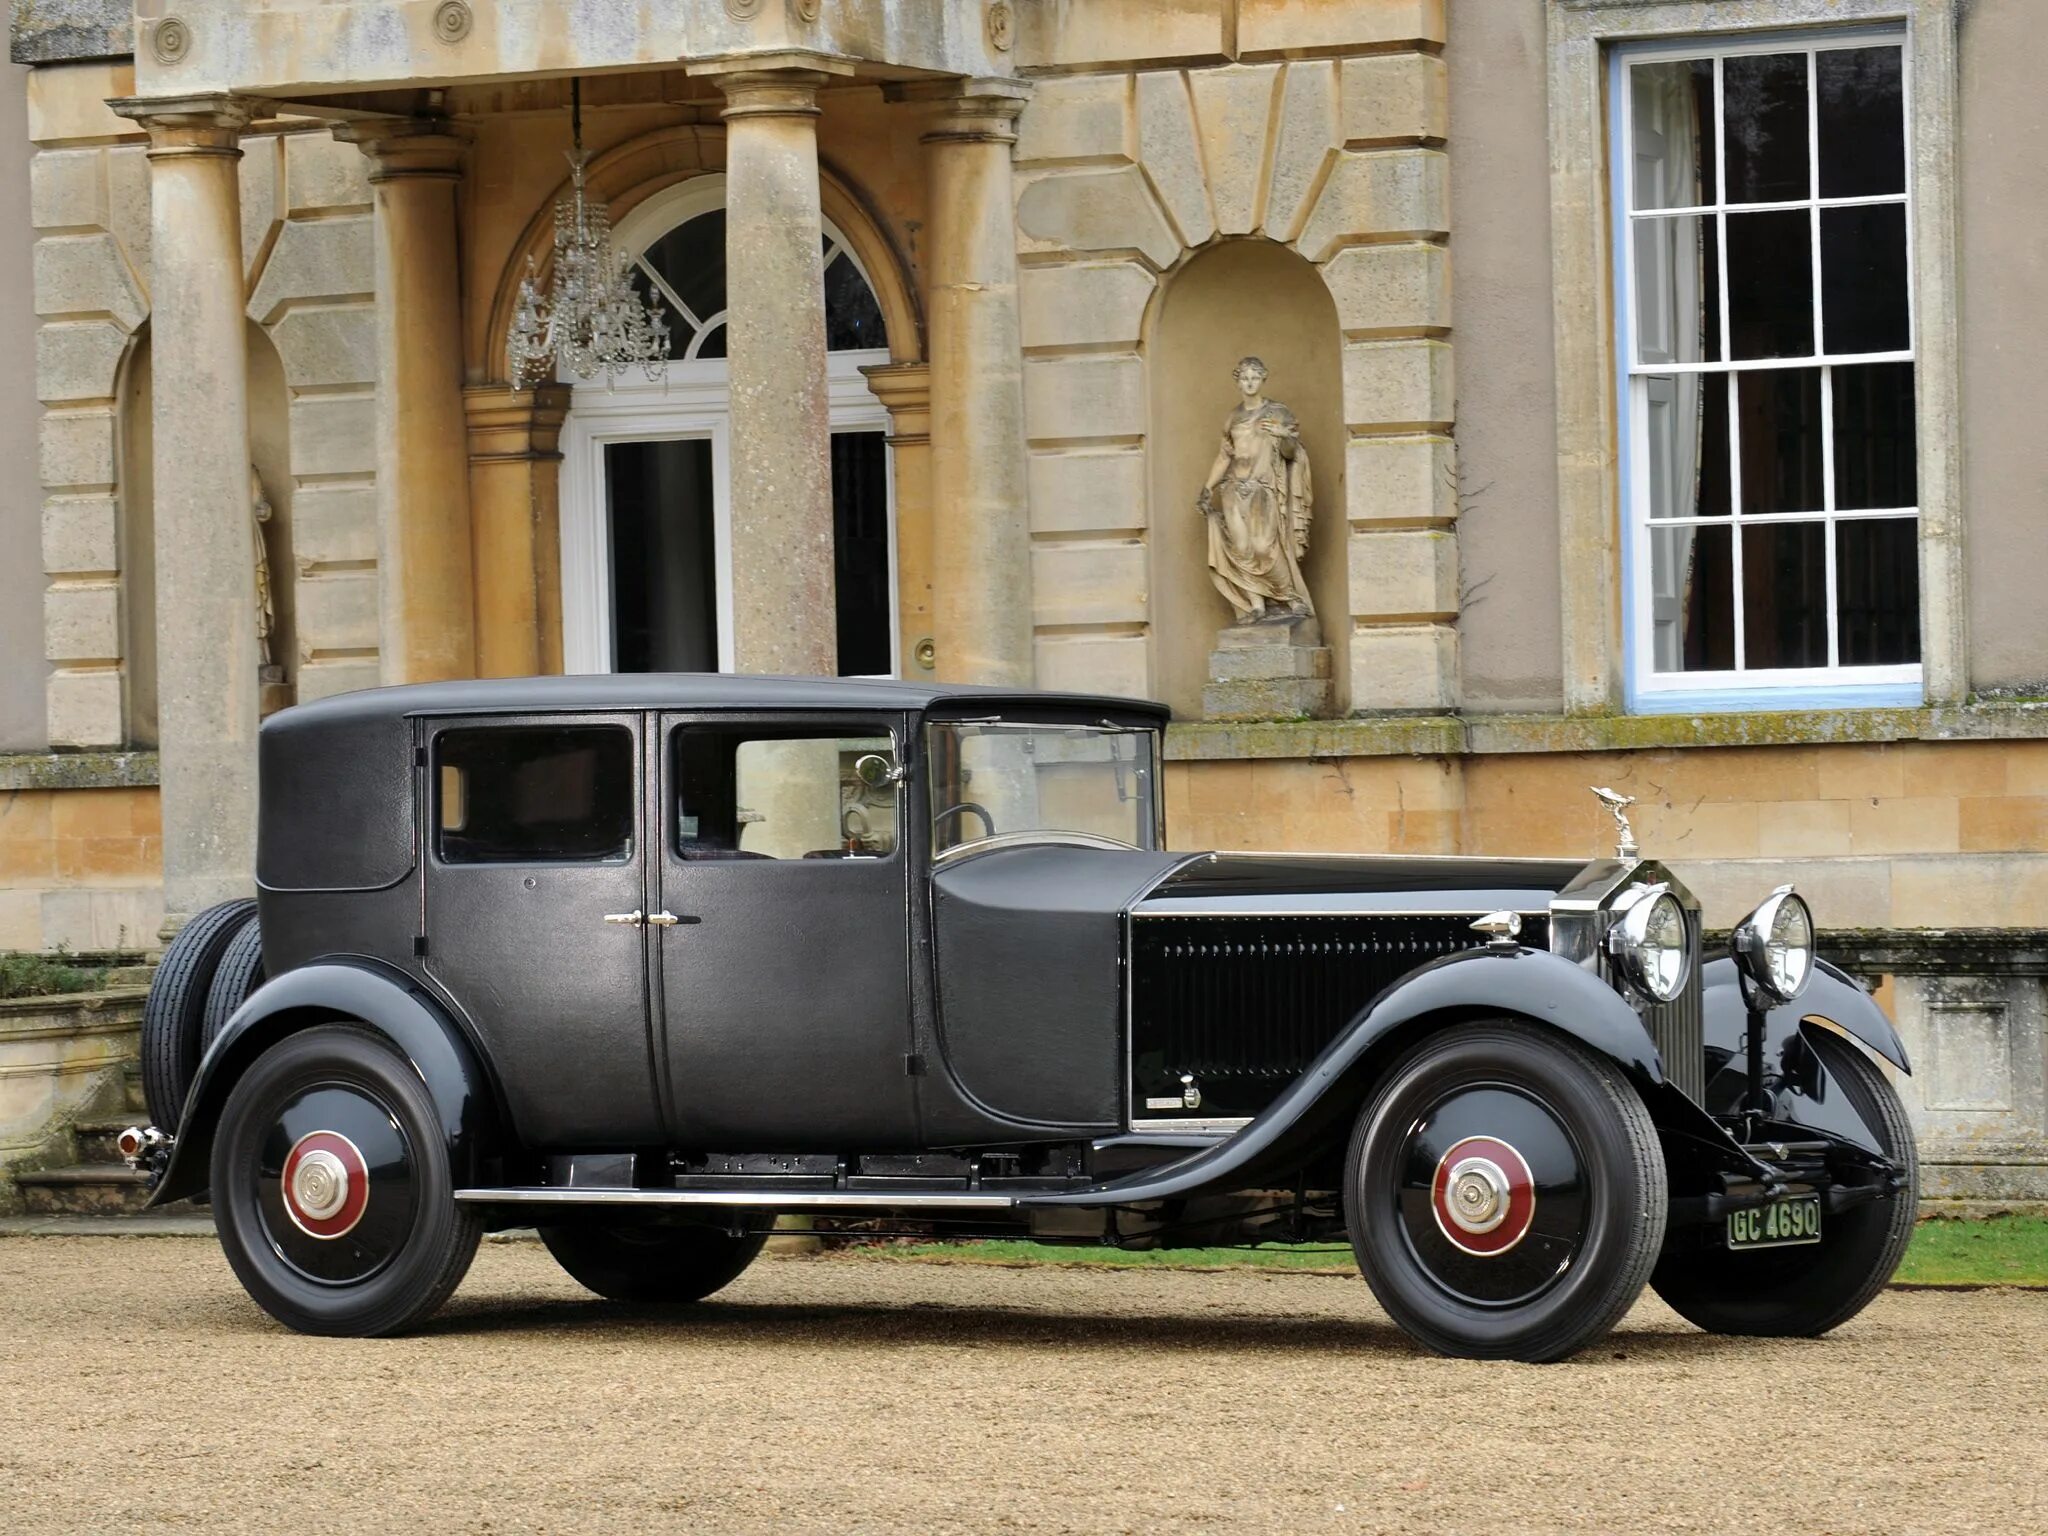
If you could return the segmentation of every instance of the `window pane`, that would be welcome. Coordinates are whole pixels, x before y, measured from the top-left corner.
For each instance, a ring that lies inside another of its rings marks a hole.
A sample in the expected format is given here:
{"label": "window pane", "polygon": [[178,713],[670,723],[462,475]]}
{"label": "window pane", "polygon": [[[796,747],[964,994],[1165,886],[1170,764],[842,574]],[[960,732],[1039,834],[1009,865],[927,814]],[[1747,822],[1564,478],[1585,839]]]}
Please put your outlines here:
{"label": "window pane", "polygon": [[1158,737],[1156,731],[1081,724],[1005,723],[934,723],[929,729],[934,852],[998,835],[1072,832],[1107,838],[1138,848],[1156,846]]}
{"label": "window pane", "polygon": [[1846,510],[1917,506],[1917,455],[1915,421],[1914,365],[1908,362],[1839,366],[1832,369],[1836,508]]}
{"label": "window pane", "polygon": [[630,731],[612,726],[503,727],[443,731],[435,737],[438,788],[437,852],[444,863],[587,862],[623,859],[631,854],[633,825],[633,739]]}
{"label": "window pane", "polygon": [[898,795],[893,786],[870,791],[854,773],[859,757],[873,753],[895,761],[894,745],[886,735],[844,737],[757,729],[745,732],[687,727],[673,733],[670,788],[675,802],[677,855],[688,861],[886,857],[896,849]]}
{"label": "window pane", "polygon": [[1640,209],[1710,205],[1717,201],[1713,112],[1713,63],[1709,59],[1638,64],[1631,69],[1634,144],[1633,208]]}
{"label": "window pane", "polygon": [[1722,671],[1734,668],[1731,537],[1728,527],[1690,527],[1653,529],[1650,534],[1653,571],[1652,618],[1654,666],[1658,672]]}
{"label": "window pane", "polygon": [[1905,205],[1879,205],[1825,209],[1821,213],[1821,258],[1826,351],[1836,355],[1906,349],[1910,346]]}
{"label": "window pane", "polygon": [[1712,216],[1678,215],[1634,222],[1635,314],[1638,360],[1647,363],[1722,361],[1716,221]]}
{"label": "window pane", "polygon": [[690,310],[699,324],[726,308],[726,212],[721,208],[697,216],[664,234],[647,248],[643,258]]}
{"label": "window pane", "polygon": [[1811,195],[1808,147],[1807,56],[1800,54],[1730,56],[1723,61],[1727,194],[1729,204],[1804,199]]}
{"label": "window pane", "polygon": [[1816,55],[1821,196],[1826,197],[1869,196],[1905,191],[1905,160],[1901,48],[1887,47],[1824,50]]}
{"label": "window pane", "polygon": [[727,326],[722,322],[705,332],[704,337],[695,354],[699,359],[721,359],[727,357]]}
{"label": "window pane", "polygon": [[884,347],[887,343],[881,312],[872,291],[852,259],[842,251],[831,260],[824,273],[824,298],[828,351],[858,350]]}
{"label": "window pane", "polygon": [[833,433],[831,437],[831,471],[836,540],[835,573],[839,670],[842,676],[885,676],[893,674],[893,610],[890,598],[889,532],[885,434],[880,431]]}
{"label": "window pane", "polygon": [[1837,524],[1837,586],[1840,609],[1840,660],[1845,665],[1915,664],[1919,662],[1917,518],[1850,520]]}
{"label": "window pane", "polygon": [[614,669],[623,672],[718,671],[711,443],[702,439],[610,443],[603,450],[610,528]]}
{"label": "window pane", "polygon": [[1740,508],[1746,513],[1774,513],[1821,510],[1824,504],[1821,369],[1802,368],[1745,371],[1736,375],[1740,430]]}
{"label": "window pane", "polygon": [[1729,374],[1692,374],[1644,376],[1637,382],[1645,397],[1649,515],[1654,519],[1697,516],[1726,516],[1729,510],[1728,482],[1730,458],[1728,431]]}
{"label": "window pane", "polygon": [[1732,215],[1726,216],[1732,356],[1737,359],[1808,356],[1813,353],[1811,217],[1804,209]]}
{"label": "window pane", "polygon": [[1743,527],[1743,574],[1745,662],[1746,669],[1826,667],[1828,660],[1824,523],[1752,524]]}

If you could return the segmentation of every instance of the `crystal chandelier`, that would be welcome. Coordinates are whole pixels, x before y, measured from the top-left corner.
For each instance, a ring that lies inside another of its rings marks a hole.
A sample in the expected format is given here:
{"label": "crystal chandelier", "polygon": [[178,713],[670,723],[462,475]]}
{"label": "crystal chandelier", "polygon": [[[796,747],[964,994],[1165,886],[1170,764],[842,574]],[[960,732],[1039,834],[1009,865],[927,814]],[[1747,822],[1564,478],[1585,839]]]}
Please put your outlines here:
{"label": "crystal chandelier", "polygon": [[571,373],[587,381],[603,371],[609,387],[619,373],[639,364],[652,382],[664,380],[668,346],[667,321],[651,295],[643,299],[631,281],[632,261],[613,252],[607,204],[585,197],[586,153],[581,139],[580,81],[572,82],[571,192],[556,203],[553,265],[547,294],[543,298],[537,266],[530,256],[508,333],[508,368],[515,383],[526,387]]}

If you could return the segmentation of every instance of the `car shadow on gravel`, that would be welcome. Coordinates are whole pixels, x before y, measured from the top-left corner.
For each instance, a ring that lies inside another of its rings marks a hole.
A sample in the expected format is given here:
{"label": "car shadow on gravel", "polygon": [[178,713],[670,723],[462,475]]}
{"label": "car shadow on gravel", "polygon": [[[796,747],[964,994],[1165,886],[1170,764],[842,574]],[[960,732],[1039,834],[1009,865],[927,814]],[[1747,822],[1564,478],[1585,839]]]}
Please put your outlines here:
{"label": "car shadow on gravel", "polygon": [[[867,1305],[716,1301],[681,1308],[637,1306],[592,1299],[518,1304],[481,1297],[453,1303],[414,1337],[424,1338],[526,1335],[537,1341],[602,1334],[609,1343],[634,1342],[653,1347],[726,1343],[870,1352],[889,1347],[1128,1349],[1136,1345],[1155,1352],[1236,1354],[1253,1350],[1297,1350],[1354,1357],[1426,1357],[1430,1353],[1385,1319],[1274,1315],[1229,1311],[1131,1315],[1081,1314],[923,1302]],[[1700,1359],[1746,1341],[1719,1339],[1679,1325],[1616,1334],[1581,1359],[1648,1358]]]}

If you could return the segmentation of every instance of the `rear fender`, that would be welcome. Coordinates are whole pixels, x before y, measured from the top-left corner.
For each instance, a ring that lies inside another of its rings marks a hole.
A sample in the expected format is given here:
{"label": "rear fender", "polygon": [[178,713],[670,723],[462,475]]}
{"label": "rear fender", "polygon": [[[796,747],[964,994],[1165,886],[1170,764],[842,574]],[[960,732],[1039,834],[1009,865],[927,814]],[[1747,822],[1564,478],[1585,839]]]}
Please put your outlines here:
{"label": "rear fender", "polygon": [[1306,1161],[1338,1144],[1380,1075],[1399,1053],[1425,1034],[1460,1021],[1512,1015],[1567,1035],[1616,1064],[1653,1106],[1684,1096],[1667,1092],[1657,1047],[1637,1014],[1612,987],[1578,966],[1544,950],[1481,948],[1445,957],[1414,971],[1370,1003],[1335,1041],[1266,1110],[1229,1139],[1179,1159],[1086,1189],[1030,1198],[1025,1204],[1099,1206],[1261,1186],[1262,1181],[1291,1177]]}
{"label": "rear fender", "polygon": [[318,963],[294,969],[260,987],[234,1014],[203,1058],[186,1103],[170,1161],[149,1200],[152,1206],[192,1196],[208,1188],[214,1132],[230,1091],[250,1065],[266,1050],[294,1032],[320,1024],[354,1022],[380,1034],[407,1059],[428,1090],[450,1150],[458,1183],[474,1182],[475,1162],[494,1144],[499,1121],[497,1105],[478,1054],[438,1003],[409,980],[367,962],[349,960]]}

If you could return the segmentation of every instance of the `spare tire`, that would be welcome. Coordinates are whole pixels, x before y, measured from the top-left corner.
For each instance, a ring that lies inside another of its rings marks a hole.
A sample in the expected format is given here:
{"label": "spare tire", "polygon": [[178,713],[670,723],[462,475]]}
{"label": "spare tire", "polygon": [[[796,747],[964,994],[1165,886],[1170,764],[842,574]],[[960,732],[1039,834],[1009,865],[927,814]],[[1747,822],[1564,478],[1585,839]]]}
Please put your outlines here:
{"label": "spare tire", "polygon": [[243,899],[216,904],[191,918],[173,939],[158,967],[145,1004],[141,1033],[142,1077],[148,1111],[154,1125],[174,1134],[200,1057],[202,1031],[210,987],[223,954],[241,928],[254,919],[255,902]]}
{"label": "spare tire", "polygon": [[209,986],[199,1041],[199,1058],[203,1058],[234,1013],[265,980],[260,919],[252,917],[237,930],[222,954]]}

